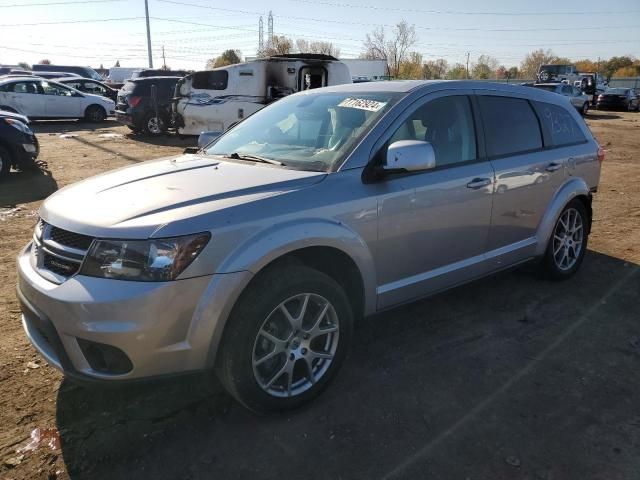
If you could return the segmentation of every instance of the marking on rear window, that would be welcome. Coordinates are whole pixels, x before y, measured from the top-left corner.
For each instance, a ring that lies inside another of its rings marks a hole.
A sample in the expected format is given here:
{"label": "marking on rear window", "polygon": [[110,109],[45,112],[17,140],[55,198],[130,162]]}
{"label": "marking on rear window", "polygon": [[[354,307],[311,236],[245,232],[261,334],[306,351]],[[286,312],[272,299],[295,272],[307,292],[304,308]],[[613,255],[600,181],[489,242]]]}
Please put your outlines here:
{"label": "marking on rear window", "polygon": [[381,102],[373,100],[365,99],[351,98],[347,98],[337,105],[340,107],[353,108],[369,111],[376,112],[383,108],[386,104],[386,102]]}

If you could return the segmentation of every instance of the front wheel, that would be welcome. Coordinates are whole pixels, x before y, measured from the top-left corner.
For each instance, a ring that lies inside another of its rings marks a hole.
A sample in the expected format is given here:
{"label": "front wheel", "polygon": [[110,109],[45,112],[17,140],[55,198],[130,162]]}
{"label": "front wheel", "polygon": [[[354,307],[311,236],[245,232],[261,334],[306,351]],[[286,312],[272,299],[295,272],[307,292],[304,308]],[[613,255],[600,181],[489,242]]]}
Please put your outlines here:
{"label": "front wheel", "polygon": [[585,102],[582,107],[581,112],[582,115],[585,116],[586,116],[589,110],[589,103],[587,102]]}
{"label": "front wheel", "polygon": [[98,105],[92,105],[86,108],[85,115],[85,119],[86,121],[99,123],[105,120],[107,115],[105,109]]}
{"label": "front wheel", "polygon": [[574,199],[566,205],[556,222],[543,259],[542,266],[550,278],[556,280],[564,280],[569,278],[577,272],[583,260],[587,247],[589,218],[585,207],[580,200]]}
{"label": "front wheel", "polygon": [[227,324],[220,348],[216,366],[217,374],[225,388],[239,401],[251,410],[261,413],[286,410],[298,407],[314,398],[325,388],[344,360],[352,332],[353,316],[347,297],[340,285],[330,277],[318,271],[302,265],[281,265],[269,269],[254,280],[239,300]]}

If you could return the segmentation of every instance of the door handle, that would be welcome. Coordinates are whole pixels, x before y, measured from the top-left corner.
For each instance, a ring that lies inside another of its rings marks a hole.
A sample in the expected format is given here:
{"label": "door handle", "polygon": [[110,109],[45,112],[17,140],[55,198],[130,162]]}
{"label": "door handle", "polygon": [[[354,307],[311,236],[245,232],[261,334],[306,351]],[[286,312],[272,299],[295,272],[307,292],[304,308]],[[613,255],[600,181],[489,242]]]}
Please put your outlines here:
{"label": "door handle", "polygon": [[487,178],[474,178],[472,181],[467,184],[467,188],[476,189],[478,189],[487,186],[491,184],[491,179]]}
{"label": "door handle", "polygon": [[562,164],[554,162],[552,162],[546,167],[546,171],[551,172],[553,172],[561,168],[562,168]]}

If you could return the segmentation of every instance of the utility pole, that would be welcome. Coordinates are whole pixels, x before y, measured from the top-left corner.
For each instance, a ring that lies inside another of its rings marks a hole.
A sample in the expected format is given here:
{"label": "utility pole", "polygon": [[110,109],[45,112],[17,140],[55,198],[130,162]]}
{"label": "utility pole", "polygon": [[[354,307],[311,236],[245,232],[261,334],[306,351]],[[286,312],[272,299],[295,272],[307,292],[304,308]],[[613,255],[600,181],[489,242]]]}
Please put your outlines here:
{"label": "utility pole", "polygon": [[466,55],[466,78],[469,79],[469,62],[470,52],[467,52]]}
{"label": "utility pole", "polygon": [[164,67],[165,71],[167,68],[166,64],[165,51],[164,44],[162,47],[163,69]]}
{"label": "utility pole", "polygon": [[153,68],[153,64],[152,53],[151,43],[150,26],[149,19],[148,0],[145,0],[145,6],[146,24],[147,38],[148,54],[148,58],[149,68]]}

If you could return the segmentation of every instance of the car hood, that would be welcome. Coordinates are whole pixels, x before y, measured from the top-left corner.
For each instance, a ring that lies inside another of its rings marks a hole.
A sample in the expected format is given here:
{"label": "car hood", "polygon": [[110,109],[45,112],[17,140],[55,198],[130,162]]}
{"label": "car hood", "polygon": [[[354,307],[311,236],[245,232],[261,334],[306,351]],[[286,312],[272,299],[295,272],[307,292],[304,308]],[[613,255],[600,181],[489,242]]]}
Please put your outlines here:
{"label": "car hood", "polygon": [[144,163],[106,173],[63,188],[45,200],[40,210],[40,216],[47,222],[64,229],[88,235],[115,238],[145,238],[153,236],[154,232],[168,224],[242,204],[304,188],[319,182],[326,177],[326,173],[295,170],[255,163],[233,162],[210,156],[198,155],[183,155]]}
{"label": "car hood", "polygon": [[30,123],[29,122],[28,118],[26,116],[16,113],[3,110],[0,110],[0,118],[10,118],[18,120],[26,124]]}

